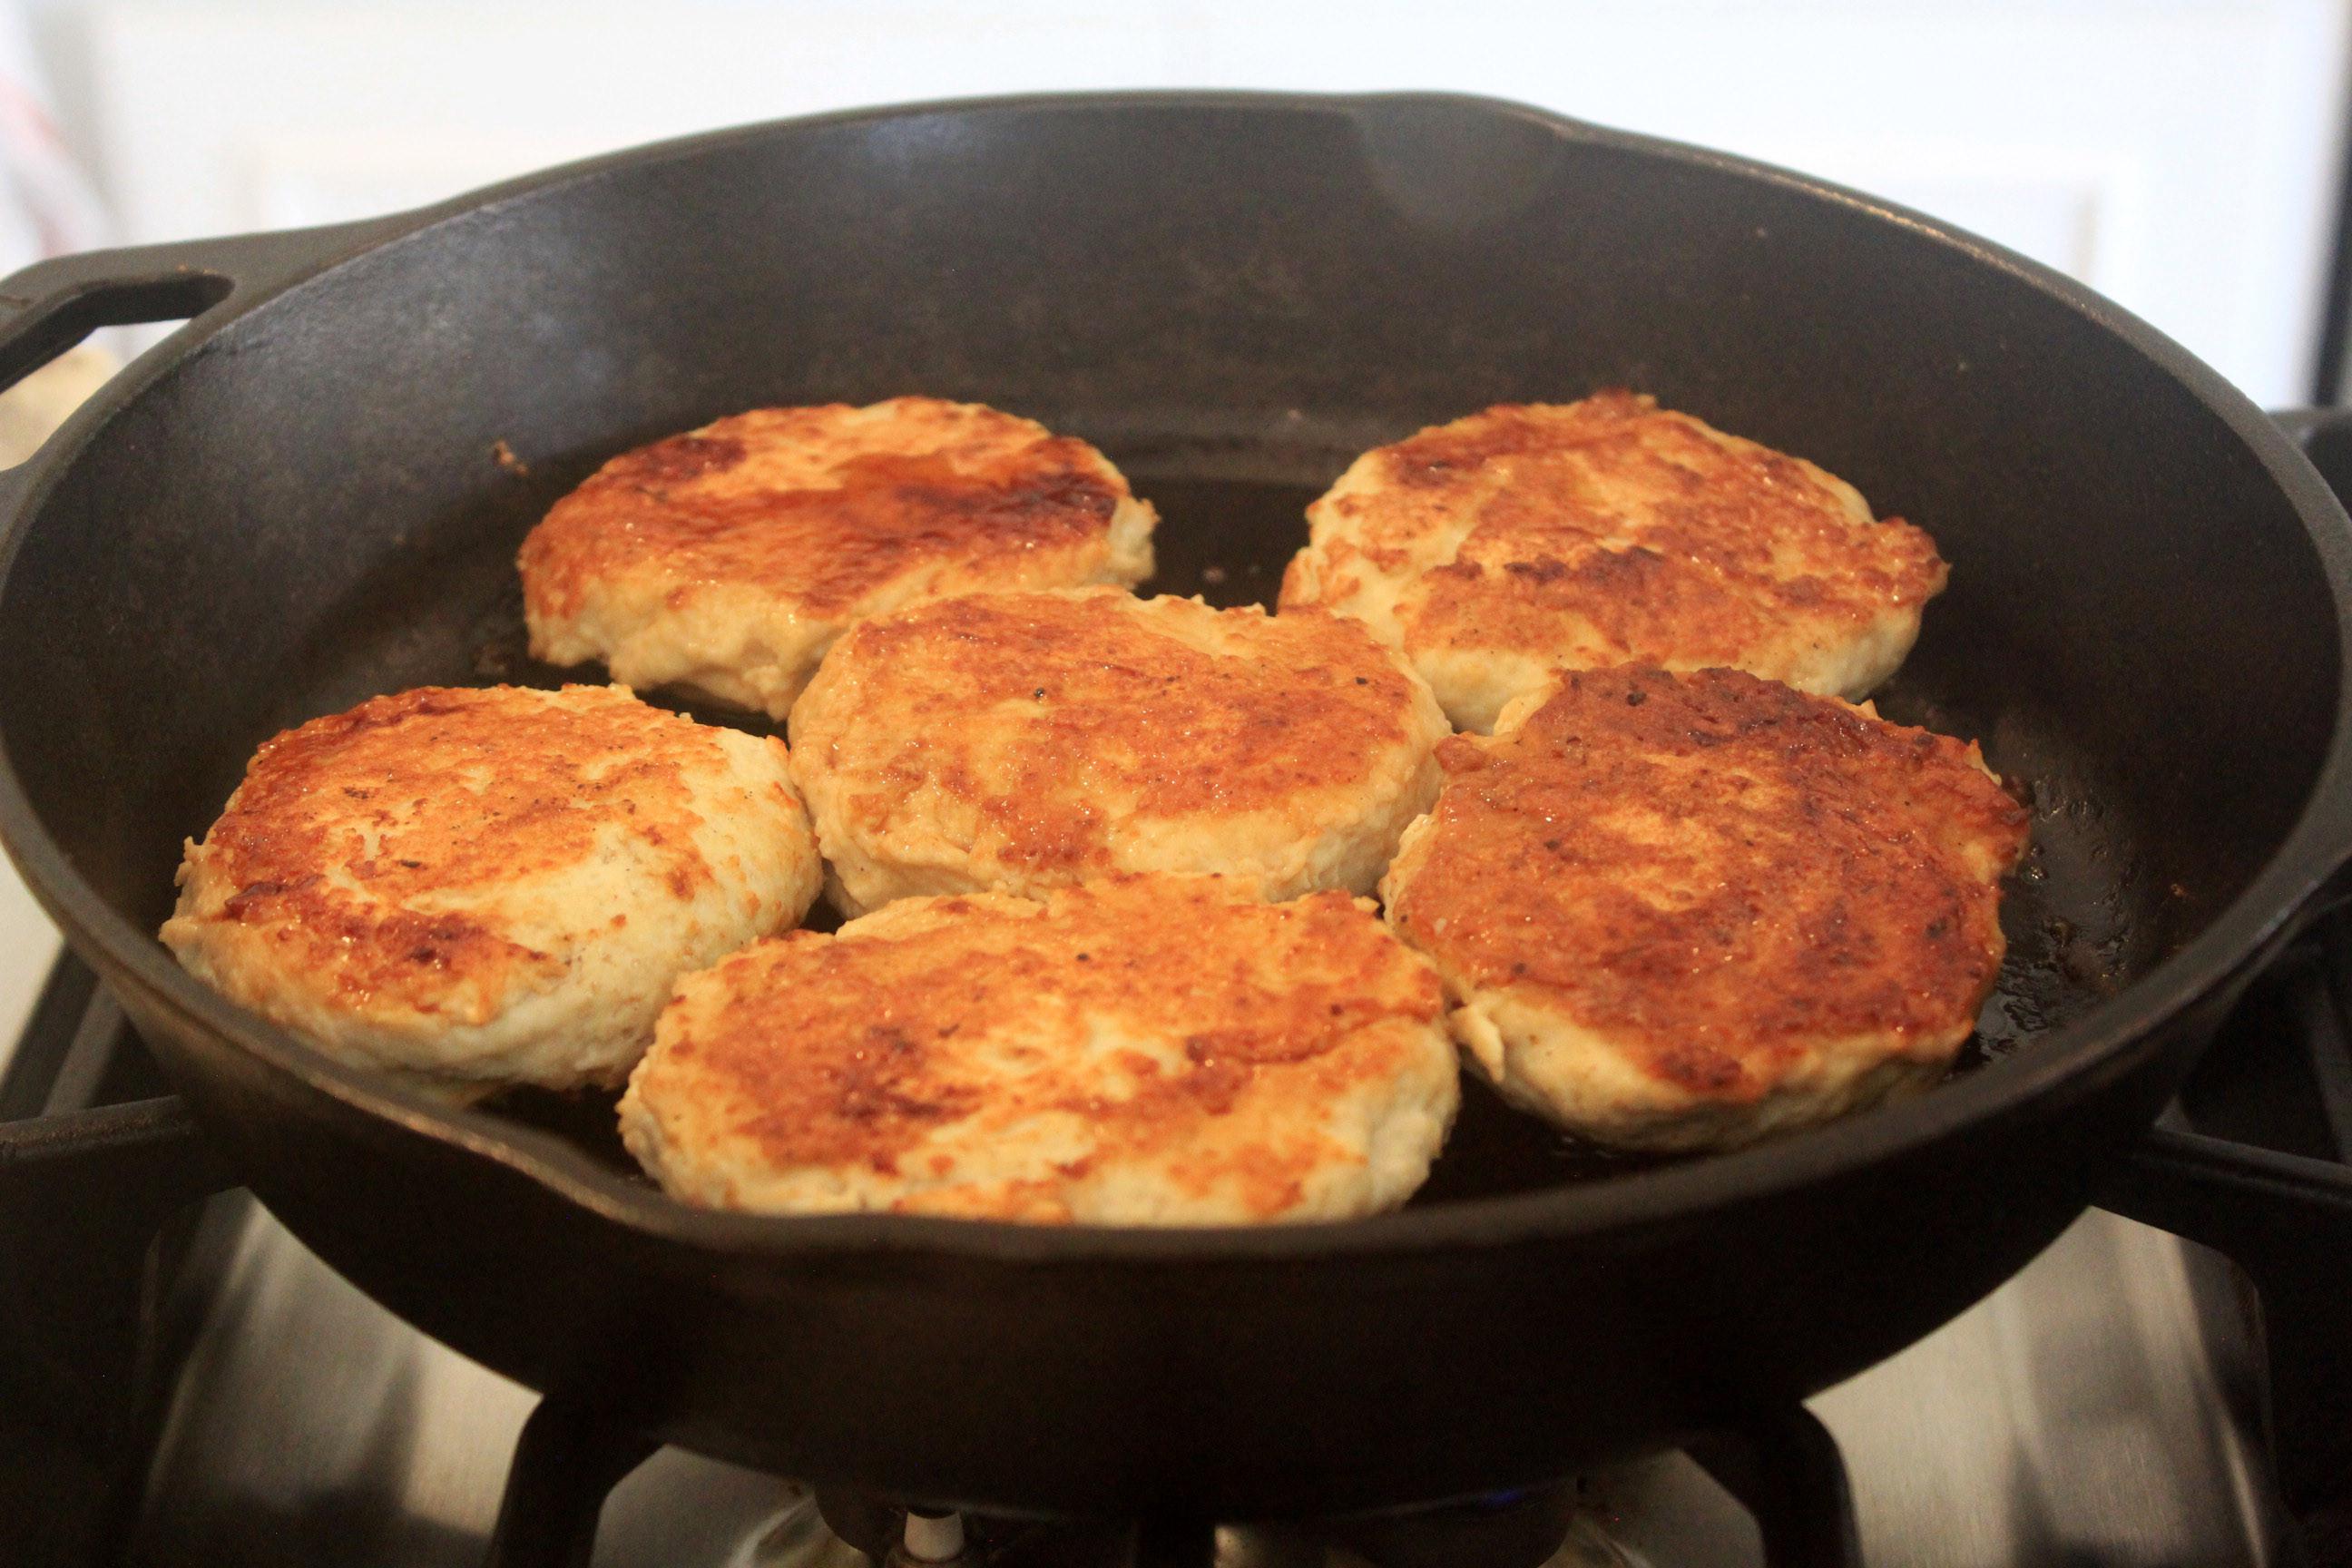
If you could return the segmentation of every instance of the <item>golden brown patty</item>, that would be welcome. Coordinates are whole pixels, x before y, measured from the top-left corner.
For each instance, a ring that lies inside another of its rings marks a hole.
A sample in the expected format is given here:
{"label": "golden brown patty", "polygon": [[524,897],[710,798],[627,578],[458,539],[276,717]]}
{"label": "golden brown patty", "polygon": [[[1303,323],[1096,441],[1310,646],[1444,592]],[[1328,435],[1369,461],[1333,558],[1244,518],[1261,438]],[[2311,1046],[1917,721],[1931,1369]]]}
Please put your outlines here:
{"label": "golden brown patty", "polygon": [[617,679],[642,687],[679,684],[782,720],[830,642],[856,620],[929,595],[978,589],[1136,583],[1150,574],[1152,510],[1092,446],[983,405],[905,396],[861,408],[840,405],[752,410],[621,455],[560,501],[524,542],[520,558],[533,654],[562,665],[603,658]]}
{"label": "golden brown patty", "polygon": [[1433,799],[1438,776],[1430,752],[1448,728],[1423,683],[1355,623],[1316,614],[1271,617],[1256,607],[1217,612],[1195,601],[1093,589],[943,598],[863,624],[838,643],[792,715],[795,770],[834,877],[835,901],[852,914],[904,896],[991,889],[1026,891],[1087,879],[1112,870],[1232,872],[1273,900],[1326,888],[1369,893],[1409,821]]}
{"label": "golden brown patty", "polygon": [[1414,825],[1382,889],[1394,929],[1436,963],[1457,1005],[1452,1022],[1468,1054],[1512,1099],[1594,1139],[1631,1147],[1682,1148],[1729,1144],[1832,1114],[1940,1075],[1969,1034],[2005,951],[1998,919],[1999,881],[2023,852],[2028,815],[1983,768],[1975,745],[1883,721],[1867,711],[1726,669],[1678,678],[1653,668],[1565,673],[1553,691],[1516,705],[1493,740],[1454,737],[1439,749],[1447,779],[1433,814]]}
{"label": "golden brown patty", "polygon": [[1458,1103],[1457,1067],[1441,1025],[1437,978],[1380,925],[1368,902],[1332,893],[1270,906],[1224,878],[1124,877],[1055,892],[1042,903],[993,894],[903,900],[826,936],[802,931],[758,945],[684,981],[620,1107],[624,1141],[669,1191],[697,1205],[777,1212],[875,1209],[1044,1222],[1204,1224],[1348,1217],[1398,1205],[1424,1179]]}
{"label": "golden brown patty", "polygon": [[1286,574],[1281,605],[1318,605],[1359,618],[1410,655],[1457,726],[1486,732],[1508,700],[1541,686],[1552,669],[1640,662],[1676,669],[1736,667],[1812,691],[1862,697],[1895,670],[1916,640],[1923,605],[1944,586],[1947,572],[1927,534],[1895,519],[1874,524],[1861,495],[1827,472],[1619,390],[1566,405],[1499,405],[1363,455],[1309,510],[1310,542]]}
{"label": "golden brown patty", "polygon": [[620,688],[567,687],[562,691],[425,688],[375,699],[267,742],[204,842],[187,846],[178,908],[161,935],[189,970],[231,999],[278,1021],[346,1061],[412,1073],[457,1093],[514,1080],[558,1087],[619,1080],[643,1050],[676,976],[797,921],[820,885],[815,847],[780,742],[706,727],[643,704]]}

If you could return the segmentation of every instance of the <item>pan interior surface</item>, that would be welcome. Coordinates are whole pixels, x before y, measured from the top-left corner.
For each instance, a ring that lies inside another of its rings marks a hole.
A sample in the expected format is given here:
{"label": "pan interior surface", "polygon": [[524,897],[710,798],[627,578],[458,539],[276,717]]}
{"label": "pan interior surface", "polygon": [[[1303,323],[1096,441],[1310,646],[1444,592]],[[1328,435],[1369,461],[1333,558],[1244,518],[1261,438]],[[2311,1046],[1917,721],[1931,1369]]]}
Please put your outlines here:
{"label": "pan interior surface", "polygon": [[[2035,847],[2004,909],[2011,953],[1969,1062],[1991,1068],[2136,980],[2205,928],[2259,872],[2303,809],[2327,751],[2337,698],[2336,608],[2305,524],[2256,457],[2197,392],[2064,299],[1930,232],[1747,170],[1463,102],[1015,106],[790,127],[605,170],[444,219],[268,300],[155,376],[57,477],[0,589],[0,733],[43,826],[113,911],[148,931],[167,913],[182,838],[204,831],[257,743],[277,730],[374,693],[423,683],[563,679],[523,654],[513,549],[551,500],[617,449],[745,407],[921,393],[981,399],[1097,442],[1162,512],[1157,591],[1265,602],[1305,531],[1301,510],[1363,447],[1500,400],[1563,400],[1621,384],[1827,467],[1934,535],[1954,571],[1911,661],[1879,699],[1888,717],[1981,740],[1992,766],[2032,790]],[[1476,1095],[1422,1203],[1444,1203],[1626,1172]],[[612,1162],[606,1108],[513,1099],[507,1114],[562,1128]]]}

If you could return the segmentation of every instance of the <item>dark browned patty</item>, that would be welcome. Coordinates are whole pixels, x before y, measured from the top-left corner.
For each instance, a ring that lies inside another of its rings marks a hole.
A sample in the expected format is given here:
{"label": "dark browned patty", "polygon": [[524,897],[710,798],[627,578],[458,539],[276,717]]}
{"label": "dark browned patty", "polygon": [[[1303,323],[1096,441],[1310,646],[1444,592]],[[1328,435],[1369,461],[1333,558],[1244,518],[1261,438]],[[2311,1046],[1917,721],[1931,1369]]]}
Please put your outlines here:
{"label": "dark browned patty", "polygon": [[1488,741],[1458,736],[1439,749],[1447,777],[1433,814],[1412,830],[1383,888],[1395,930],[1438,964],[1459,1005],[1454,1025],[1475,1058],[1516,1098],[1599,1140],[1669,1148],[1738,1142],[1776,1127],[1828,1115],[1943,1070],[1969,1034],[2003,955],[1998,885],[2024,849],[2029,815],[1983,768],[1975,747],[1734,671],[1623,668],[1567,673],[1516,727]]}

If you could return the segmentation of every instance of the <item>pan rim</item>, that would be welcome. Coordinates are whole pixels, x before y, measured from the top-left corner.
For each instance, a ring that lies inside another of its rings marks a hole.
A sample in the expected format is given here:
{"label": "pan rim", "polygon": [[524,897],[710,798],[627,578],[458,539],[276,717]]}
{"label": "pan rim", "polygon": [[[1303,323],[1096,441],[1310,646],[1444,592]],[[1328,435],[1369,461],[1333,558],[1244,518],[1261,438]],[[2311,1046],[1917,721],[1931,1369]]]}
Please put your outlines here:
{"label": "pan rim", "polygon": [[1449,107],[1538,126],[1559,140],[1769,184],[1841,207],[2001,272],[2087,321],[2184,386],[2257,460],[2303,522],[2336,606],[2338,655],[2334,729],[2302,812],[2245,888],[2191,940],[2126,987],[2013,1056],[1911,1100],[1759,1146],[1618,1177],[1350,1220],[1265,1227],[1049,1227],[895,1215],[766,1215],[695,1209],[601,1163],[559,1136],[474,1110],[446,1107],[398,1083],[340,1063],[207,990],[79,877],[33,808],[0,732],[0,836],[46,910],[104,973],[126,977],[148,1004],[342,1107],[485,1161],[646,1240],[697,1250],[785,1258],[918,1253],[1003,1265],[1066,1266],[1109,1260],[1176,1265],[1476,1249],[1647,1227],[1833,1179],[1942,1141],[2127,1068],[2184,1012],[2250,974],[2352,853],[2352,521],[2285,434],[2221,375],[2146,322],[2061,274],[1924,215],[1802,174],[1727,153],[1599,126],[1508,100],[1452,92],[1315,93],[1167,89],[957,99],[853,110],[725,129],[607,153],[339,231],[352,240],[264,285],[240,289],[121,373],[29,464],[0,479],[0,502],[11,514],[0,541],[0,587],[48,493],[107,424],[160,376],[205,348],[228,324],[351,262],[415,238],[445,223],[627,170],[706,155],[735,143],[876,121],[948,115],[1233,109],[1365,118],[1393,108]]}

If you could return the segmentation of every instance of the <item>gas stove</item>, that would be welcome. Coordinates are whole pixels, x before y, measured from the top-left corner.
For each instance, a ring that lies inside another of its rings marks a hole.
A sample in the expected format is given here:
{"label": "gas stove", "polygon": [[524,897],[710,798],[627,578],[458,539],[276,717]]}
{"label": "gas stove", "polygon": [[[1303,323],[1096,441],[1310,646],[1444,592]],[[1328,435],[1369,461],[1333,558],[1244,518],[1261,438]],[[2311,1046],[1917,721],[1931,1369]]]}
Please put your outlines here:
{"label": "gas stove", "polygon": [[[2271,1300],[2220,1255],[2114,1214],[2092,1211],[1993,1297],[1911,1349],[1811,1402],[1665,1454],[1533,1490],[1414,1513],[1272,1523],[925,1518],[849,1490],[810,1487],[649,1444],[559,1394],[543,1400],[425,1338],[334,1275],[219,1171],[104,989],[71,957],[60,962],[0,1087],[0,1556],[23,1563],[525,1565],[808,1568],[883,1560],[1069,1567],[1532,1568],[1536,1564],[2205,1565],[2352,1563],[2343,1364],[2352,1313],[2316,1265],[2303,1300],[2267,1255],[2249,1260]],[[2206,1203],[2258,1251],[2302,1227],[2305,1252],[2328,1248],[2323,1207],[2351,1193],[2352,1072],[2344,1002],[2352,993],[2352,921],[2339,916],[2297,945],[2254,991],[2231,1027],[2229,1070],[2200,1077],[2158,1149],[2194,1175],[2117,1194],[2124,1207]]]}

